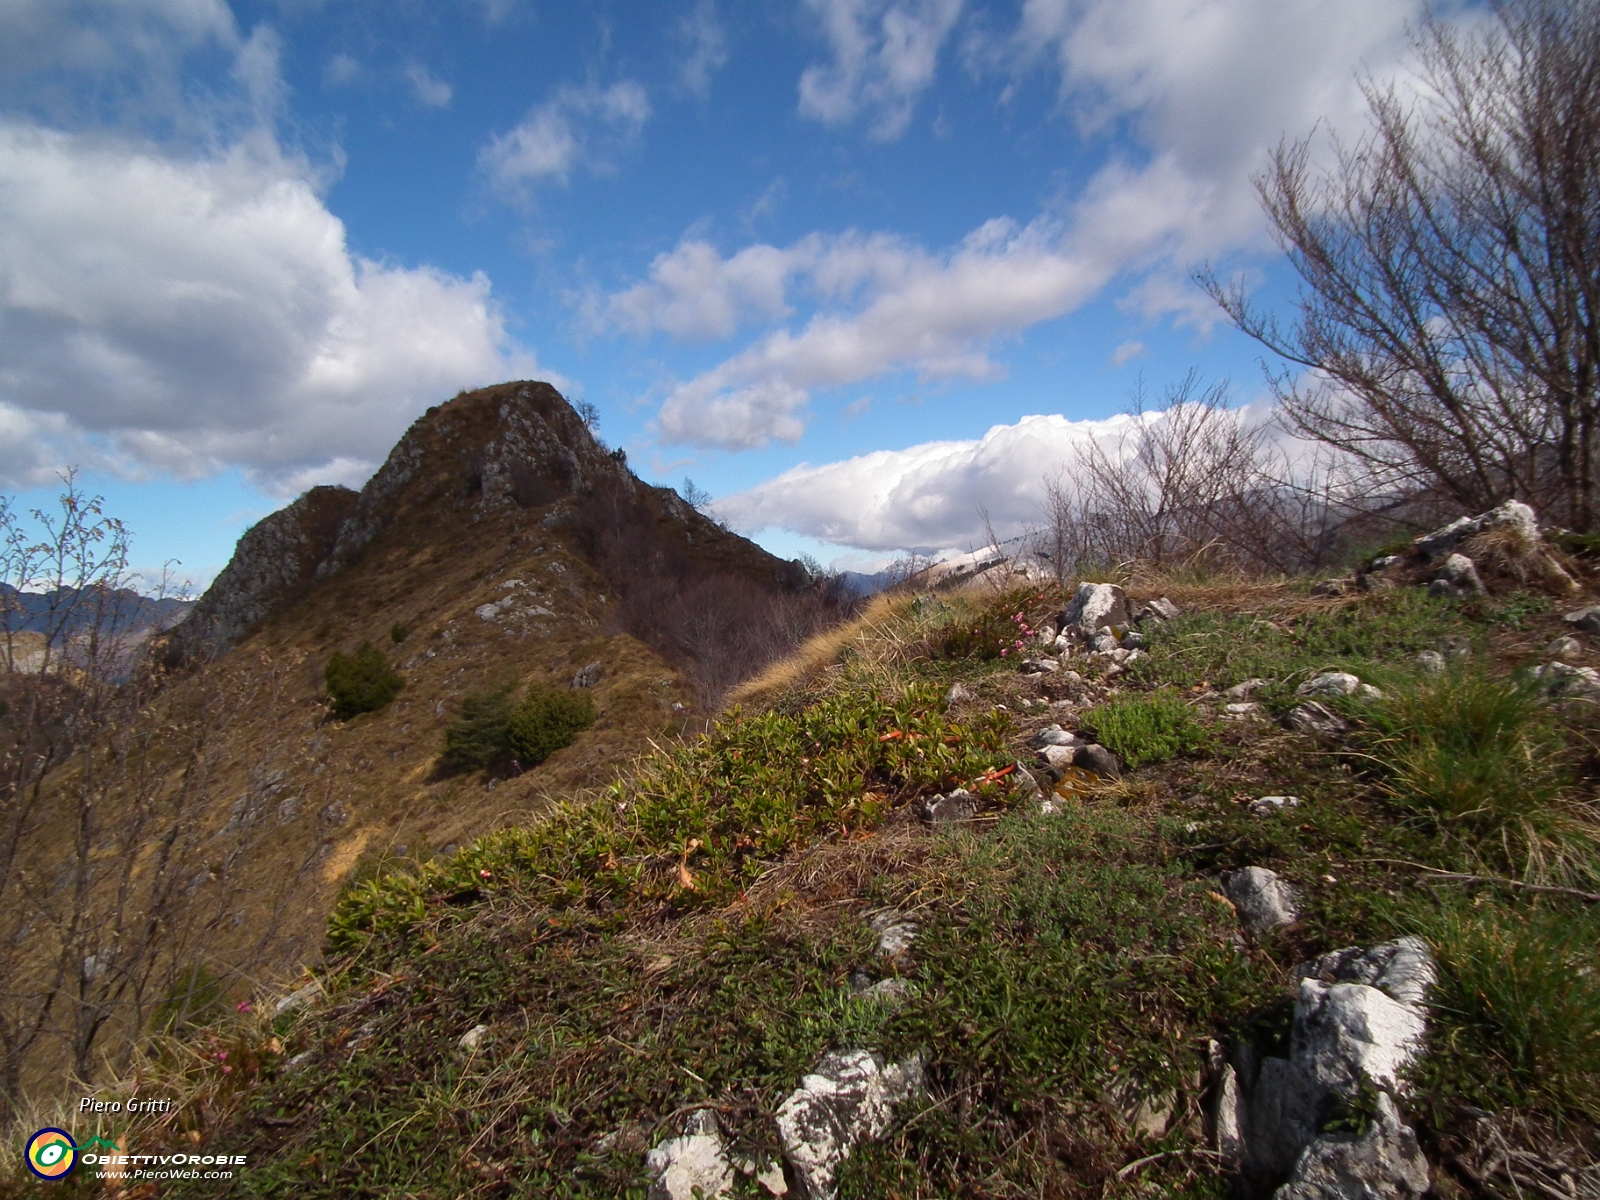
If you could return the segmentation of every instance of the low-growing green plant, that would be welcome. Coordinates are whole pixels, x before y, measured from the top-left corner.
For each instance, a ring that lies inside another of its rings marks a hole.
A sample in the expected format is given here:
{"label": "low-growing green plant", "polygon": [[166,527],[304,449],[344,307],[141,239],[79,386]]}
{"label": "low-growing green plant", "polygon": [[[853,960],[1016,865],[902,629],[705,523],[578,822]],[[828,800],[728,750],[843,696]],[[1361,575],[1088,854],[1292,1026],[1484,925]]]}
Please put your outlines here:
{"label": "low-growing green plant", "polygon": [[1169,690],[1160,690],[1152,693],[1119,695],[1085,713],[1080,722],[1131,769],[1203,750],[1211,742],[1207,731],[1194,717],[1192,710],[1179,693]]}
{"label": "low-growing green plant", "polygon": [[444,738],[444,759],[452,765],[464,768],[484,767],[511,752],[510,726],[516,707],[513,696],[516,684],[512,681],[491,688],[469,692],[462,700],[457,717],[446,727]]}
{"label": "low-growing green plant", "polygon": [[1428,595],[1424,589],[1408,588],[1368,595],[1359,602],[1328,611],[1314,611],[1272,620],[1247,612],[1196,612],[1147,630],[1146,654],[1129,668],[1132,678],[1186,687],[1205,683],[1220,689],[1253,677],[1267,679],[1271,685],[1256,697],[1287,699],[1296,683],[1321,670],[1340,669],[1363,675],[1429,649],[1437,649],[1445,637],[1471,635],[1476,628],[1458,605]]}
{"label": "low-growing green plant", "polygon": [[391,625],[390,632],[391,641],[397,645],[403,643],[409,635],[409,629],[401,623],[397,622]]}
{"label": "low-growing green plant", "polygon": [[510,715],[506,728],[506,742],[521,764],[526,767],[537,765],[559,750],[572,743],[580,733],[592,726],[598,715],[592,695],[585,689],[558,690],[533,688]]}
{"label": "low-growing green plant", "polygon": [[[1478,907],[1441,910],[1425,929],[1442,970],[1432,1004],[1444,1027],[1435,1038],[1442,1056],[1425,1061],[1437,1084],[1454,1090],[1461,1099],[1495,1107],[1505,1103],[1548,1106],[1600,1118],[1600,915],[1489,904]],[[1460,1070],[1462,1057],[1498,1065],[1499,1070]]]}
{"label": "low-growing green plant", "polygon": [[873,830],[894,810],[929,792],[963,784],[991,801],[1004,793],[1006,713],[988,713],[972,725],[957,724],[945,715],[941,688],[913,683],[892,701],[866,692],[830,695],[797,713],[769,712],[747,717],[737,710],[718,721],[708,735],[654,755],[629,780],[612,785],[595,801],[558,807],[536,826],[505,829],[416,871],[349,888],[336,906],[327,927],[330,949],[347,950],[374,933],[400,933],[489,891],[507,891],[561,910],[588,903],[617,906],[637,901],[695,908],[725,903],[781,855],[823,836],[841,836]]}
{"label": "low-growing green plant", "polygon": [[334,715],[343,721],[361,713],[379,710],[391,702],[404,687],[404,680],[387,662],[381,652],[369,643],[362,643],[353,656],[335,652],[325,667],[324,678]]}

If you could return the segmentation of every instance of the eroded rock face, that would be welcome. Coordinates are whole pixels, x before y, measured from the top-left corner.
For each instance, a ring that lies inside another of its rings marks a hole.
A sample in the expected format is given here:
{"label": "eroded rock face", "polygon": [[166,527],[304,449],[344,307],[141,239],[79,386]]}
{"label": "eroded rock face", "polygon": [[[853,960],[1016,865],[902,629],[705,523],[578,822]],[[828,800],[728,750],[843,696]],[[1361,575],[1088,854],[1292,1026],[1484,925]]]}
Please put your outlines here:
{"label": "eroded rock face", "polygon": [[896,1105],[922,1089],[922,1065],[919,1058],[889,1065],[868,1050],[826,1054],[796,1090],[784,1100],[777,1113],[778,1136],[802,1200],[833,1200],[839,1169],[859,1143],[880,1139],[888,1130]]}
{"label": "eroded rock face", "polygon": [[223,654],[246,632],[275,609],[299,596],[314,580],[318,568],[331,551],[343,522],[354,512],[359,494],[344,487],[318,486],[250,528],[240,539],[232,559],[196,604],[186,620],[172,631],[167,646],[167,660],[173,665]]}

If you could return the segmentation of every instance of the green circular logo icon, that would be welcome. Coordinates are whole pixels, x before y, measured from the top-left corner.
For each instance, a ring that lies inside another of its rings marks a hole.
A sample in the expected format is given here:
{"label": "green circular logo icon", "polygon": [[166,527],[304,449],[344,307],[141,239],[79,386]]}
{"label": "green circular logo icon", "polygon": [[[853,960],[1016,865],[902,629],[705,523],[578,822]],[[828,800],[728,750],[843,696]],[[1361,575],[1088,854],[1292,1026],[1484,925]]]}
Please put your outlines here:
{"label": "green circular logo icon", "polygon": [[45,1179],[61,1179],[69,1175],[77,1163],[77,1147],[70,1134],[63,1130],[51,1128],[37,1130],[28,1141],[26,1155],[29,1167],[38,1176]]}

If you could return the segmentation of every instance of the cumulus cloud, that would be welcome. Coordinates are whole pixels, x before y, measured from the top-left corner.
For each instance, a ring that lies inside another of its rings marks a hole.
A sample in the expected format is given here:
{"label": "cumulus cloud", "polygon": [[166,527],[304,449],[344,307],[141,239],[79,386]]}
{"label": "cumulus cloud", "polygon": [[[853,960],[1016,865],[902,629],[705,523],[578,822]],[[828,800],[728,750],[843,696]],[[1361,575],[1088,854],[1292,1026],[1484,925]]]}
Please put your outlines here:
{"label": "cumulus cloud", "polygon": [[517,199],[525,195],[527,186],[551,180],[565,184],[577,168],[599,173],[610,169],[612,154],[636,140],[652,113],[646,90],[635,81],[622,81],[605,88],[593,83],[580,86],[562,85],[548,99],[533,108],[519,125],[506,134],[497,135],[480,151],[479,166],[502,192]]}
{"label": "cumulus cloud", "polygon": [[342,223],[322,204],[310,169],[263,134],[212,154],[176,158],[140,143],[7,121],[0,128],[0,396],[0,417],[10,449],[0,460],[7,486],[24,486],[63,461],[89,462],[86,449],[127,471],[159,470],[190,478],[239,463],[257,484],[281,494],[311,481],[360,482],[422,407],[462,388],[537,370],[531,357],[506,336],[486,279],[366,260],[349,252]]}
{"label": "cumulus cloud", "polygon": [[807,66],[799,83],[800,113],[828,124],[845,124],[865,113],[872,138],[888,142],[901,136],[909,126],[918,98],[934,80],[939,52],[962,10],[964,0],[807,0],[807,5],[819,19],[831,50],[830,62]]}
{"label": "cumulus cloud", "polygon": [[810,236],[785,249],[756,245],[724,259],[702,242],[687,242],[655,261],[650,281],[617,294],[609,301],[612,320],[632,330],[661,329],[678,336],[729,336],[741,318],[783,313],[791,287],[803,283],[820,308],[799,330],[776,329],[705,373],[673,387],[658,413],[657,428],[665,441],[740,450],[801,436],[812,392],[853,384],[882,374],[909,371],[924,379],[994,379],[1005,370],[989,353],[995,341],[1071,311],[1101,289],[1116,271],[1154,253],[1173,232],[1160,207],[1127,197],[1114,174],[1085,197],[1068,221],[1042,216],[1023,228],[1004,218],[987,221],[950,250],[935,254],[887,235]]}
{"label": "cumulus cloud", "polygon": [[[612,296],[604,308],[613,325],[638,332],[657,330],[685,339],[729,338],[749,324],[803,322],[768,330],[709,370],[669,388],[656,421],[663,440],[737,450],[800,437],[814,393],[906,371],[925,379],[994,378],[1005,371],[993,352],[997,342],[1068,313],[1118,283],[1123,309],[1209,333],[1220,314],[1188,280],[1189,268],[1203,260],[1270,246],[1250,178],[1282,136],[1308,134],[1319,121],[1337,128],[1359,128],[1365,108],[1354,74],[1363,66],[1382,78],[1403,75],[1406,21],[1419,13],[1421,0],[1352,0],[1339,6],[1289,5],[1263,0],[1027,0],[1014,30],[968,54],[971,65],[1016,79],[1043,64],[1059,75],[1063,109],[1085,137],[1132,129],[1136,144],[1112,154],[1067,203],[1022,225],[1006,218],[987,221],[954,247],[929,251],[890,237],[812,235],[784,249],[758,243],[725,256],[703,241],[690,239],[653,262],[648,280]],[[938,47],[959,15],[959,4],[909,6],[862,0],[811,0],[835,48],[832,65],[809,68],[801,85],[807,114],[839,122],[869,111],[886,134],[902,129],[917,95],[931,77]]]}
{"label": "cumulus cloud", "polygon": [[426,107],[437,108],[448,108],[453,96],[453,89],[450,84],[437,78],[424,65],[417,63],[410,63],[405,69],[404,74],[418,103]]}
{"label": "cumulus cloud", "polygon": [[703,99],[709,95],[712,76],[726,63],[728,56],[725,31],[718,17],[714,0],[697,0],[694,10],[680,21],[679,32],[687,48],[680,71],[680,78],[686,90]]}
{"label": "cumulus cloud", "polygon": [[983,506],[998,532],[1006,537],[1039,520],[1043,485],[1078,448],[1092,439],[1112,448],[1136,429],[1141,418],[1123,415],[1100,421],[1069,421],[1057,415],[1025,416],[1014,424],[994,426],[979,439],[933,442],[895,451],[880,451],[818,466],[802,464],[757,487],[715,502],[715,514],[746,533],[777,526],[827,542],[869,551],[965,550],[982,543],[986,535],[978,509]]}
{"label": "cumulus cloud", "polygon": [[[1146,430],[1158,429],[1170,410],[1121,414],[1107,419],[1071,421],[1060,415],[1026,415],[1013,424],[994,425],[981,438],[923,443],[903,450],[880,451],[821,465],[802,464],[754,488],[714,502],[714,515],[747,534],[775,527],[862,552],[961,553],[986,544],[989,528],[1005,539],[1041,525],[1046,486],[1091,443],[1115,461],[1136,451]],[[1311,462],[1319,448],[1294,438],[1275,422],[1272,406],[1263,401],[1232,410],[1232,418],[1263,435],[1266,444],[1300,465]]]}

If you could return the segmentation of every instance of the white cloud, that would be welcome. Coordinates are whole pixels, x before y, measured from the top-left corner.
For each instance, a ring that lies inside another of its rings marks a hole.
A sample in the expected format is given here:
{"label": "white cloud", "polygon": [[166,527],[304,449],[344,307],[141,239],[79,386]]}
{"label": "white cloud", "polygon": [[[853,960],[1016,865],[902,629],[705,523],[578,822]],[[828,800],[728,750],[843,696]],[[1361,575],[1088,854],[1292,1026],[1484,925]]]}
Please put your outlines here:
{"label": "white cloud", "polygon": [[652,280],[611,297],[611,319],[636,331],[654,327],[682,336],[729,336],[740,317],[782,312],[790,282],[802,279],[823,306],[799,331],[775,330],[703,374],[674,387],[660,409],[657,425],[664,440],[739,450],[800,437],[812,392],[910,370],[925,379],[994,379],[1005,373],[989,352],[996,340],[1068,313],[1098,291],[1118,269],[1154,254],[1172,234],[1163,209],[1124,195],[1115,176],[1107,176],[1107,186],[1091,190],[1066,222],[1042,217],[1022,228],[1003,218],[985,222],[950,250],[935,255],[886,235],[811,236],[784,250],[757,245],[724,260],[703,242],[686,243],[653,263]]}
{"label": "white cloud", "polygon": [[593,82],[580,87],[561,85],[547,100],[534,107],[519,125],[506,134],[498,135],[479,153],[479,165],[500,190],[513,198],[523,197],[527,185],[553,179],[564,184],[579,167],[597,173],[609,170],[611,154],[637,139],[652,112],[645,89],[635,81],[622,81],[603,89]]}
{"label": "white cloud", "polygon": [[1121,367],[1134,360],[1147,354],[1147,348],[1144,342],[1136,340],[1129,340],[1121,343],[1114,349],[1110,357],[1110,362],[1113,367]]}
{"label": "white cloud", "polygon": [[332,56],[325,65],[323,73],[324,86],[330,88],[346,86],[354,83],[364,75],[364,69],[358,60],[346,53],[341,52]]}
{"label": "white cloud", "polygon": [[829,124],[845,124],[864,112],[870,117],[870,136],[885,142],[900,137],[909,125],[918,98],[934,79],[940,49],[962,11],[963,0],[807,0],[807,4],[820,20],[831,49],[831,62],[807,66],[799,83],[800,113]]}
{"label": "white cloud", "polygon": [[966,550],[985,541],[979,507],[983,505],[997,532],[1006,537],[1039,522],[1043,483],[1089,438],[1111,447],[1134,428],[1137,418],[1120,416],[1101,421],[1069,421],[1058,415],[1026,416],[1014,424],[994,426],[980,439],[932,442],[897,451],[881,451],[819,466],[802,464],[757,487],[715,502],[714,513],[745,533],[777,527],[839,545],[869,551]]}
{"label": "white cloud", "polygon": [[692,239],[653,259],[649,270],[650,280],[611,296],[607,302],[607,316],[612,324],[639,333],[661,330],[680,340],[697,340],[729,337],[743,324],[755,318],[780,319],[790,314],[785,295],[790,275],[800,266],[798,253],[763,244],[750,246],[726,260],[707,242]]}
{"label": "white cloud", "polygon": [[280,493],[334,477],[354,482],[376,465],[417,412],[460,388],[536,371],[533,360],[508,338],[491,299],[489,280],[365,260],[350,254],[343,225],[322,203],[307,165],[285,157],[264,133],[211,155],[177,158],[122,140],[0,122],[0,352],[0,423],[15,434],[1,463],[10,486],[21,486],[63,461],[87,462],[86,448],[132,473],[153,469],[193,478],[239,463],[259,485]]}
{"label": "white cloud", "polygon": [[418,63],[410,63],[405,69],[404,73],[418,103],[426,107],[437,108],[448,107],[453,96],[453,89],[450,84],[437,78],[424,66]]}
{"label": "white cloud", "polygon": [[[664,440],[739,450],[801,435],[814,392],[909,370],[924,378],[994,378],[1005,371],[993,355],[996,342],[1072,311],[1118,280],[1127,285],[1119,304],[1151,320],[1170,319],[1206,335],[1221,315],[1187,278],[1198,261],[1270,247],[1251,178],[1281,137],[1309,134],[1319,121],[1359,129],[1365,110],[1355,73],[1364,67],[1382,78],[1403,77],[1407,19],[1419,13],[1421,0],[1352,0],[1340,5],[1288,4],[1270,0],[1026,0],[1018,27],[981,63],[1019,77],[1043,58],[1061,76],[1062,105],[1089,139],[1132,129],[1136,143],[1116,150],[1069,202],[1019,228],[1007,218],[988,221],[956,246],[932,252],[883,235],[810,236],[785,249],[755,244],[724,258],[702,241],[687,241],[652,264],[651,279],[610,298],[610,321],[636,331],[659,329],[681,338],[731,337],[745,323],[787,321],[802,294],[814,302],[799,328],[772,328],[719,364],[670,389],[657,417]],[[808,114],[841,122],[870,109],[886,134],[902,129],[960,5],[908,7],[866,0],[811,0],[835,48],[833,65],[808,69],[802,90]],[[889,78],[921,83],[898,90],[878,87]],[[903,68],[883,66],[893,46]]]}
{"label": "white cloud", "polygon": [[679,23],[680,34],[688,47],[680,72],[682,83],[691,93],[703,99],[709,95],[712,76],[727,62],[728,54],[725,33],[716,11],[715,0],[697,0],[694,10]]}

